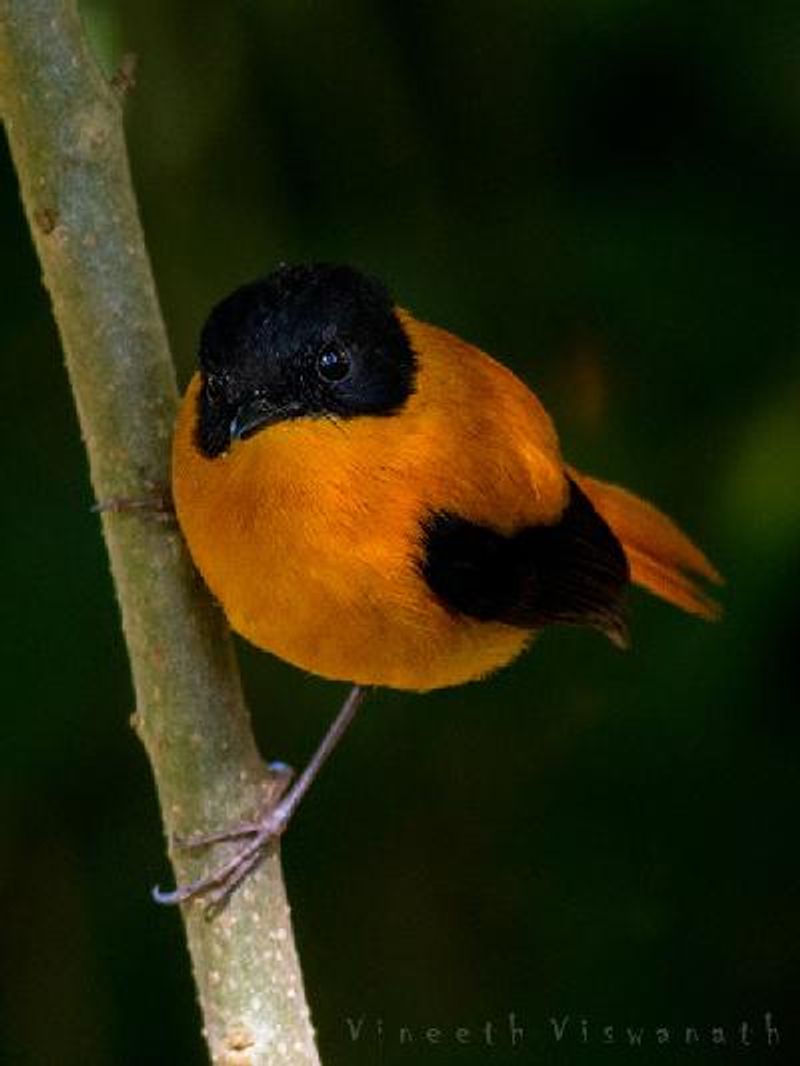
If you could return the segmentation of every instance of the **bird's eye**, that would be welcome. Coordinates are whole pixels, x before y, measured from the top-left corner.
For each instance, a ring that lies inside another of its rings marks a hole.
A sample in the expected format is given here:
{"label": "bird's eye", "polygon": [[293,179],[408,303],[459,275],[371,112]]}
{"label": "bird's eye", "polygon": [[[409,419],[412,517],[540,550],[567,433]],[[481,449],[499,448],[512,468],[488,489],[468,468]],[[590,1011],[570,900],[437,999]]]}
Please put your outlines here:
{"label": "bird's eye", "polygon": [[340,382],[350,373],[351,364],[350,358],[343,352],[335,348],[327,348],[322,351],[317,359],[317,370],[320,377],[327,382]]}
{"label": "bird's eye", "polygon": [[217,377],[210,375],[205,378],[204,386],[207,399],[212,403],[217,401],[222,398],[223,392],[223,388],[221,380]]}

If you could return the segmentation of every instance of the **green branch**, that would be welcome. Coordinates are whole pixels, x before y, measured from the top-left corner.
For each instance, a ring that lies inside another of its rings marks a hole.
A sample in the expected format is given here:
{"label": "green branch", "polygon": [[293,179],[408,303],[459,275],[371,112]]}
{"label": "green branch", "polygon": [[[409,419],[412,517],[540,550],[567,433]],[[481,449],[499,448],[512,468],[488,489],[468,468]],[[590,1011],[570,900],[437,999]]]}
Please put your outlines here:
{"label": "green branch", "polygon": [[[19,178],[22,196],[61,336],[97,498],[141,497],[169,480],[169,447],[177,399],[174,373],[132,189],[122,128],[120,99],[88,52],[74,0],[0,0],[0,107]],[[269,796],[270,783],[252,738],[227,629],[194,573],[177,529],[146,514],[104,514],[103,527],[131,662],[137,705],[136,725],[151,760],[167,836],[226,825],[256,814]],[[202,902],[185,905],[184,920],[212,1061],[236,1066],[318,1062],[278,858],[272,855],[213,922],[204,918]],[[199,857],[175,852],[172,857],[176,878],[181,882],[201,874],[203,862],[219,861],[220,854]],[[141,870],[130,877],[132,892],[142,877]]]}

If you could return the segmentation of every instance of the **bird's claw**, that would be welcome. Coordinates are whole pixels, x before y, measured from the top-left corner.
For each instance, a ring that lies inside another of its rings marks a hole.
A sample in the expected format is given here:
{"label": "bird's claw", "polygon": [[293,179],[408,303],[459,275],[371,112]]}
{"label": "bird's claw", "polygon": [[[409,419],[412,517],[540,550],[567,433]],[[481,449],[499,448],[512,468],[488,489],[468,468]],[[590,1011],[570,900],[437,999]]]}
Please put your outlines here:
{"label": "bird's claw", "polygon": [[203,896],[206,901],[206,916],[211,919],[223,908],[236,888],[265,858],[270,846],[278,840],[288,823],[287,813],[279,805],[270,808],[260,820],[253,822],[245,822],[227,829],[180,839],[174,837],[174,842],[179,848],[191,850],[217,843],[251,838],[226,861],[208,873],[187,884],[179,885],[172,891],[166,891],[157,886],[152,889],[152,897],[155,902],[164,905],[175,905]]}
{"label": "bird's claw", "polygon": [[151,515],[161,521],[173,521],[175,517],[175,509],[170,488],[164,485],[148,482],[145,487],[145,491],[141,496],[131,497],[120,496],[107,498],[96,502],[90,509],[95,513],[110,513],[119,514],[140,512]]}

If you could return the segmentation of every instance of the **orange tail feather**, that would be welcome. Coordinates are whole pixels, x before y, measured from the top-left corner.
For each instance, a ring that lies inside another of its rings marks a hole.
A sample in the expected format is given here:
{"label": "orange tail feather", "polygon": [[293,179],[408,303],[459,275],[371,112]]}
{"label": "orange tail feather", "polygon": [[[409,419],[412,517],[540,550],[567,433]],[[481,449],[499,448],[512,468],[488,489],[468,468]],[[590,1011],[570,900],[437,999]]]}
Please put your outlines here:
{"label": "orange tail feather", "polygon": [[720,605],[705,593],[696,580],[701,578],[716,584],[722,584],[722,578],[700,549],[696,547],[671,519],[650,504],[623,488],[594,479],[570,468],[568,472],[587,496],[595,508],[608,524],[622,545],[628,559],[632,581],[683,610],[709,620],[721,617]]}

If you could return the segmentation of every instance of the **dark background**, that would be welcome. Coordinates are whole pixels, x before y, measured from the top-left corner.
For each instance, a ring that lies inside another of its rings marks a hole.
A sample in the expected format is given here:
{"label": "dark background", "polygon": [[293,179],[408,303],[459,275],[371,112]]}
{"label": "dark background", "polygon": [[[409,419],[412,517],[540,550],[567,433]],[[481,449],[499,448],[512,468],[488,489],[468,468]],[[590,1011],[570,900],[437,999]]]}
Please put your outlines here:
{"label": "dark background", "polygon": [[[800,396],[798,349],[800,134],[800,11],[795,1],[701,3],[621,0],[248,2],[95,0],[83,7],[107,69],[127,50],[139,54],[139,85],[127,108],[131,155],[142,212],[182,383],[191,371],[197,332],[211,302],[281,260],[332,259],[353,262],[384,277],[402,303],[506,359],[538,392],[557,420],[567,455],[588,470],[643,491],[686,524],[727,577],[725,621],[710,627],[637,593],[632,596],[633,651],[623,656],[590,632],[551,631],[520,662],[484,684],[425,696],[377,695],[317,786],[284,845],[286,878],[325,1063],[501,1063],[513,1059],[505,1027],[511,1010],[527,1032],[515,1060],[535,1063],[796,1061],[800,921],[797,832],[798,714],[791,680],[798,639]],[[169,880],[148,766],[127,721],[133,707],[126,659],[72,402],[4,144],[0,148],[0,323],[3,489],[3,708],[0,753],[0,1062],[33,1066],[204,1062],[178,914],[152,906],[148,887]],[[265,752],[301,764],[324,729],[342,692],[242,645],[244,676]],[[603,1049],[601,1026],[701,1026],[701,1048]],[[752,1046],[711,1047],[709,1027],[753,1024]],[[765,1048],[764,1011],[780,1026],[781,1048]],[[349,1040],[346,1017],[367,1017],[360,1042]],[[447,1029],[438,1047],[419,1041],[425,1026]],[[414,1027],[416,1044],[398,1047],[397,1026]],[[560,1044],[547,1019],[572,1019]],[[493,1048],[477,1030],[489,1019],[497,1026]],[[472,1044],[456,1044],[454,1027],[472,1026]]]}

